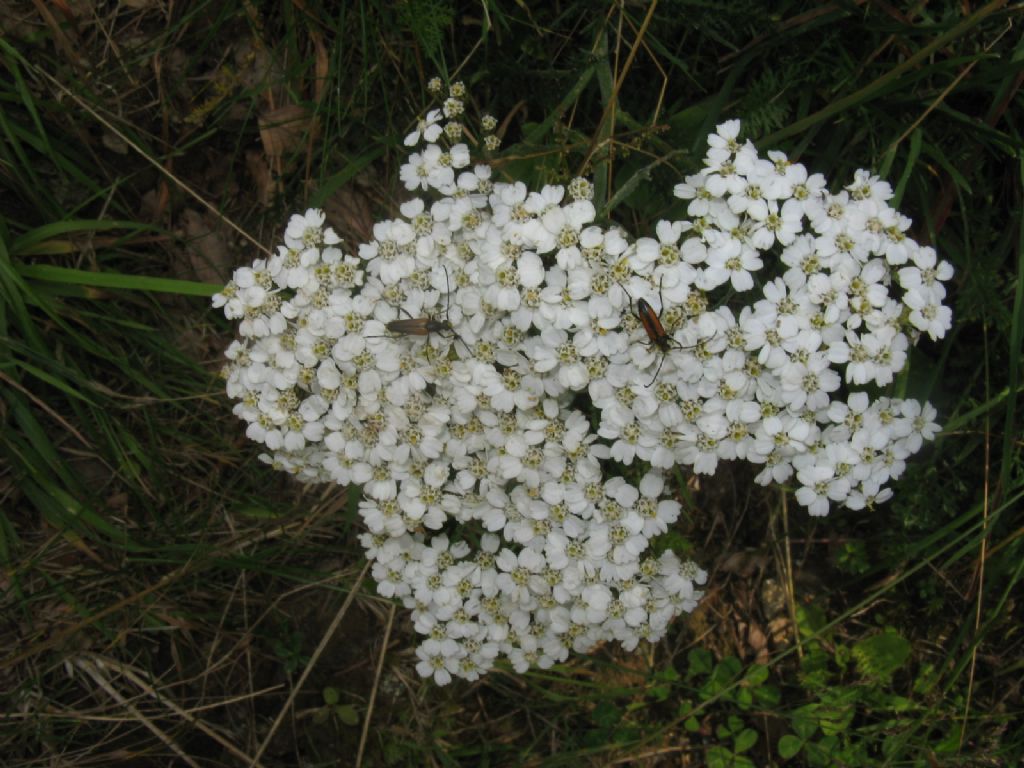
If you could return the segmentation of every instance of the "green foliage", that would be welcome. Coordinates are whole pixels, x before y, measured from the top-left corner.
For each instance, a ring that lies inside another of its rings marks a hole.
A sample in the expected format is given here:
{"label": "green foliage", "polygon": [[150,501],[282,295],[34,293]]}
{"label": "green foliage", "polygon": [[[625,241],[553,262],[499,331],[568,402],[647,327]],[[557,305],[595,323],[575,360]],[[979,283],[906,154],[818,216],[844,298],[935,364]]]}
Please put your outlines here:
{"label": "green foliage", "polygon": [[402,26],[412,32],[416,39],[423,48],[425,53],[431,60],[438,61],[443,59],[443,44],[445,36],[453,21],[455,10],[452,2],[448,0],[404,0],[398,4],[399,19]]}
{"label": "green foliage", "polygon": [[745,669],[738,659],[730,656],[716,662],[705,648],[690,649],[687,657],[686,694],[695,697],[696,705],[688,698],[682,700],[677,711],[687,731],[695,734],[702,729],[701,721],[694,712],[706,707],[712,711],[716,744],[707,750],[706,758],[709,766],[728,766],[743,767],[757,765],[746,753],[753,749],[761,737],[749,718],[752,714],[777,705],[780,700],[780,692],[777,686],[769,681],[770,673],[767,665],[753,664]]}
{"label": "green foliage", "polygon": [[845,573],[856,576],[860,576],[869,571],[871,564],[865,543],[861,540],[844,541],[840,546],[836,556],[836,566]]}
{"label": "green foliage", "polygon": [[[909,642],[892,629],[856,642],[851,646],[838,644],[830,648],[810,634],[811,640],[804,647],[800,678],[809,701],[787,715],[791,732],[782,736],[775,747],[780,758],[790,759],[801,753],[808,766],[820,766],[873,764],[886,749],[888,737],[906,716],[924,709],[923,701],[907,697],[894,688],[891,682],[893,676],[908,660],[911,650]],[[851,664],[859,676],[850,676]]]}
{"label": "green foliage", "polygon": [[852,655],[862,676],[873,678],[881,683],[887,682],[896,671],[905,664],[911,653],[910,643],[893,629],[888,629],[880,634],[858,641],[852,648]]}
{"label": "green foliage", "polygon": [[314,721],[320,724],[332,722],[342,726],[350,727],[358,724],[360,720],[358,712],[352,704],[340,703],[340,693],[338,689],[332,686],[327,686],[322,690],[323,705],[314,715]]}
{"label": "green foliage", "polygon": [[284,672],[288,675],[293,675],[302,668],[309,658],[302,653],[302,646],[304,638],[301,630],[284,625],[275,630],[274,634],[270,638],[270,645],[271,649],[278,659]]}
{"label": "green foliage", "polygon": [[[715,735],[706,752],[707,765],[734,766],[762,765],[775,758],[793,766],[880,765],[886,760],[910,759],[909,765],[926,765],[915,742],[933,730],[932,717],[939,735],[931,745],[937,754],[947,750],[961,701],[937,697],[934,687],[937,677],[934,668],[922,667],[911,677],[905,674],[912,658],[912,645],[893,628],[851,642],[823,639],[827,634],[826,614],[820,607],[808,606],[801,612],[802,656],[798,661],[793,657],[771,665],[752,664],[745,666],[733,656],[717,660],[704,648],[693,648],[687,653],[685,674],[671,680],[678,689],[678,716],[686,733]],[[765,744],[764,713],[787,725],[783,734],[773,731],[774,743]],[[796,676],[780,672],[795,663],[799,672]],[[789,684],[779,686],[779,677],[788,678]],[[908,722],[921,724],[908,731]]]}

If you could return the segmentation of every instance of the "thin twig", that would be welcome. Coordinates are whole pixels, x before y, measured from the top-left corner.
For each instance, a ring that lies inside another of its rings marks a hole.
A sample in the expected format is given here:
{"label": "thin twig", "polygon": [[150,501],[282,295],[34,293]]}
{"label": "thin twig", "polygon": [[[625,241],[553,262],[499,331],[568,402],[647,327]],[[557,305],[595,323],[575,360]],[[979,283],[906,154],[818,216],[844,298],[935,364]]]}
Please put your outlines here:
{"label": "thin twig", "polygon": [[[987,550],[989,504],[990,446],[990,416],[986,413],[983,446],[984,465],[983,478],[983,501],[982,505],[983,525],[980,546],[976,595],[974,628],[975,636],[980,628],[984,587],[984,580]],[[962,750],[965,739],[974,686],[978,648],[979,642],[972,642],[971,657],[969,668],[967,688],[958,745],[958,753]],[[987,327],[982,341],[985,348],[986,385],[988,381]]]}
{"label": "thin twig", "polygon": [[797,618],[791,549],[788,522],[788,506],[786,493],[782,491],[781,496],[782,516],[784,537],[785,557],[785,583],[788,606],[793,627],[793,632],[798,658],[803,659],[803,651]]}
{"label": "thin twig", "polygon": [[387,623],[382,641],[381,649],[377,663],[374,680],[367,707],[355,763],[355,768],[360,768],[364,752],[376,697],[382,672],[385,657],[396,611],[396,605],[392,603],[390,609]]}
{"label": "thin twig", "polygon": [[168,708],[175,714],[189,723],[237,757],[243,760],[252,760],[252,765],[264,768],[261,764],[195,715],[178,705],[165,694],[158,692],[130,667],[112,659],[101,657],[95,657],[103,666],[114,669],[146,693]]}
{"label": "thin twig", "polygon": [[327,645],[334,634],[355,598],[369,569],[370,565],[369,560],[364,566],[352,587],[348,596],[322,637],[318,645],[270,728],[259,748],[249,764],[249,768],[254,768],[280,726],[292,706],[294,701]]}
{"label": "thin twig", "polygon": [[199,768],[198,764],[194,762],[172,738],[142,713],[113,687],[100,670],[100,663],[89,658],[81,657],[73,661],[74,665],[85,673],[113,699],[130,713],[134,718],[151,732],[183,761],[193,768]]}

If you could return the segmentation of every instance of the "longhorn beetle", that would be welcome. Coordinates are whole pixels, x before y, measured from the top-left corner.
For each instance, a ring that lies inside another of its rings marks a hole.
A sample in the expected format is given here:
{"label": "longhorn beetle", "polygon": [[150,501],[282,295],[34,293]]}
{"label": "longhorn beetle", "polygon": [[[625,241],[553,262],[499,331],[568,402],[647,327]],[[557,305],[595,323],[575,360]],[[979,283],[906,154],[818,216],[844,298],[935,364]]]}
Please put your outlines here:
{"label": "longhorn beetle", "polygon": [[[637,298],[635,315],[640,322],[648,337],[648,344],[655,346],[662,352],[662,358],[651,381],[645,386],[650,387],[656,379],[670,350],[674,348],[679,349],[685,348],[665,330],[660,318],[660,314],[643,298]],[[662,286],[664,274],[659,284],[659,302],[663,307]],[[632,298],[627,290],[621,284],[619,285],[632,302]]]}
{"label": "longhorn beetle", "polygon": [[[400,318],[388,322],[385,327],[392,334],[396,336],[428,336],[433,332],[440,335],[449,334],[450,337],[462,342],[468,353],[470,348],[454,329],[449,319],[450,301],[450,284],[447,268],[442,265],[446,276],[446,301],[445,318],[441,320],[434,317],[413,318],[406,309],[399,307],[400,311],[405,312],[409,317],[404,319]],[[381,338],[379,335],[367,338]]]}

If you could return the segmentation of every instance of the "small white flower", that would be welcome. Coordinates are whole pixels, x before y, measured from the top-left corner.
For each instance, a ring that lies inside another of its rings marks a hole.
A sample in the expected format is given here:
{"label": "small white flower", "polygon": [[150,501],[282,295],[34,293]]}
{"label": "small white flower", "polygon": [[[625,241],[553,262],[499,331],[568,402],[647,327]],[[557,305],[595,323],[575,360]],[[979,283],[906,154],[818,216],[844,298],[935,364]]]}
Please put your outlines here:
{"label": "small white flower", "polygon": [[408,190],[433,188],[440,189],[453,184],[455,177],[450,161],[445,164],[445,154],[437,144],[430,144],[420,153],[414,153],[410,155],[407,161],[400,170],[400,179]]}
{"label": "small white flower", "polygon": [[739,240],[717,233],[711,240],[708,251],[707,262],[701,277],[697,281],[698,286],[704,290],[711,290],[729,281],[735,291],[745,291],[751,289],[754,283],[751,273],[762,268],[763,262],[754,250],[744,246]]}
{"label": "small white flower", "polygon": [[911,289],[904,295],[903,302],[911,310],[908,319],[914,327],[926,333],[933,340],[943,337],[952,325],[952,310],[948,307],[941,304],[940,299],[927,290],[917,289]]}
{"label": "small white flower", "polygon": [[297,250],[304,250],[321,245],[323,241],[322,227],[325,220],[325,215],[323,211],[318,209],[308,209],[303,215],[297,214],[293,215],[289,221],[284,237],[286,246],[290,249]]}
{"label": "small white flower", "polygon": [[443,129],[439,123],[442,117],[441,111],[435,109],[427,113],[423,118],[418,121],[415,129],[404,138],[404,146],[414,146],[419,143],[421,139],[427,143],[432,144],[437,141],[441,134]]}
{"label": "small white flower", "polygon": [[453,674],[458,673],[460,656],[458,643],[449,638],[440,641],[429,639],[425,640],[417,649],[417,655],[420,660],[416,666],[417,672],[423,677],[432,677],[437,685],[446,685],[451,682]]}

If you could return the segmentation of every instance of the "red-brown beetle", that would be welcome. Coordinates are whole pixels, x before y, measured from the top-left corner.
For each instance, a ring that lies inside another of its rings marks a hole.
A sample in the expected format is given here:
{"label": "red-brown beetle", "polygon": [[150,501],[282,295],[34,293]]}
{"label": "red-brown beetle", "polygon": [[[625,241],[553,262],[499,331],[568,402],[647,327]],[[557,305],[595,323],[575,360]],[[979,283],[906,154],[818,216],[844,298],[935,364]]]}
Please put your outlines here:
{"label": "red-brown beetle", "polygon": [[[648,337],[648,343],[658,348],[662,353],[662,358],[651,381],[645,386],[650,387],[654,383],[668,353],[673,348],[684,349],[683,345],[668,334],[661,321],[660,316],[644,298],[638,298],[636,302],[636,308],[635,315],[640,322]],[[663,304],[661,297],[661,281],[659,287],[659,301]],[[632,298],[626,289],[620,285],[628,297]]]}
{"label": "red-brown beetle", "polygon": [[[385,326],[390,333],[396,336],[428,336],[432,333],[447,335],[461,342],[469,353],[469,347],[453,328],[448,316],[450,308],[450,283],[447,268],[443,266],[446,277],[446,286],[449,290],[446,294],[447,301],[444,320],[433,317],[414,318],[403,308],[398,308],[407,314],[408,318],[389,321]],[[370,336],[369,338],[383,338],[380,336]]]}

